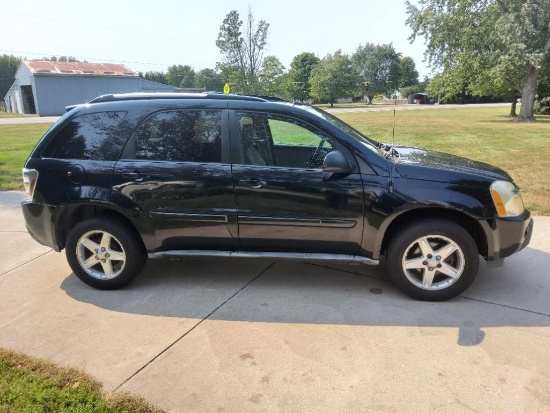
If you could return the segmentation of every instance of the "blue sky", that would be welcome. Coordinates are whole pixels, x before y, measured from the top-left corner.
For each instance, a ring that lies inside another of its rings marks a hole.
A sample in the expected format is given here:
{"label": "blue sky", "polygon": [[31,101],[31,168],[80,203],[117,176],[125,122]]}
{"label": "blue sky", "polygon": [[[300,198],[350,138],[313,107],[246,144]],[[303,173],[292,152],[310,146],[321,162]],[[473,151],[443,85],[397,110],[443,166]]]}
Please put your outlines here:
{"label": "blue sky", "polygon": [[312,52],[321,57],[340,49],[347,53],[353,53],[359,45],[367,42],[378,43],[392,43],[397,51],[414,58],[421,77],[430,73],[430,69],[422,62],[424,49],[423,39],[418,39],[411,45],[408,39],[412,31],[405,25],[406,11],[405,0],[360,0],[318,1],[280,0],[274,1],[252,0],[154,1],[62,1],[26,0],[21,2],[4,2],[0,7],[0,53],[23,55],[32,58],[54,55],[69,55],[96,62],[122,62],[135,71],[164,70],[171,64],[187,64],[198,70],[207,67],[213,68],[221,58],[215,43],[221,23],[228,12],[234,9],[245,19],[249,5],[257,19],[265,19],[270,25],[267,54],[276,55],[287,68],[295,55],[305,51]]}

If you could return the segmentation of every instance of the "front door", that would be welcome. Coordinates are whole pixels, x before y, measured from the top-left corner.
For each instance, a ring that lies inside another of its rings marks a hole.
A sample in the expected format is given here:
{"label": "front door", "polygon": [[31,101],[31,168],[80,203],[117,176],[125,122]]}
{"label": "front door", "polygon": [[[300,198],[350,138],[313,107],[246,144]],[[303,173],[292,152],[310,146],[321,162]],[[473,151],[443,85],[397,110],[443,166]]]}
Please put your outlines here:
{"label": "front door", "polygon": [[324,157],[331,151],[337,149],[346,154],[350,163],[355,164],[353,156],[337,142],[325,133],[300,120],[280,115],[258,112],[230,112],[232,148],[233,156],[233,177],[238,215],[240,245],[242,250],[253,251],[276,251],[356,254],[362,240],[363,222],[363,194],[361,177],[358,172],[342,174],[325,172],[321,169]]}

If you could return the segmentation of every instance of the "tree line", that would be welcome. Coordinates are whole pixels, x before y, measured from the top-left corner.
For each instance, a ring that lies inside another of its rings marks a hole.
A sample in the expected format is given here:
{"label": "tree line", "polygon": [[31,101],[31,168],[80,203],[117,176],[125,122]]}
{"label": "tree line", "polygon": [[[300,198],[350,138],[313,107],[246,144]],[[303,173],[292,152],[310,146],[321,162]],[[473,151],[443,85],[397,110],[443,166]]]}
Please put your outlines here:
{"label": "tree line", "polygon": [[[392,96],[398,89],[403,97],[416,92],[425,91],[440,102],[465,103],[510,100],[511,106],[510,115],[521,121],[533,121],[535,112],[550,115],[550,0],[419,0],[414,4],[407,2],[407,25],[412,29],[411,42],[420,37],[425,38],[427,59],[436,74],[420,83],[414,60],[397,52],[391,44],[378,45],[370,43],[360,44],[355,53],[348,55],[340,50],[321,58],[310,52],[305,52],[295,56],[288,71],[276,56],[263,56],[268,37],[269,25],[265,20],[256,21],[250,8],[246,21],[242,20],[238,12],[234,10],[227,14],[220,27],[216,44],[220,50],[222,59],[214,69],[202,69],[193,84],[194,72],[190,66],[170,66],[165,79],[157,77],[163,73],[146,73],[145,77],[160,80],[174,85],[219,90],[226,81],[235,93],[262,94],[300,100],[324,101],[333,104],[338,98],[351,97],[369,102],[377,95]],[[519,117],[516,111],[518,97],[522,102]],[[183,83],[178,84],[178,73],[183,73]]]}
{"label": "tree line", "polygon": [[[205,68],[196,72],[190,65],[172,65],[165,71],[151,71],[139,74],[146,79],[183,88],[193,88],[210,91],[221,91],[225,83],[229,84],[233,93],[267,95],[296,100],[334,103],[339,98],[349,97],[370,102],[377,95],[391,96],[398,90],[404,97],[414,92],[427,91],[433,99],[443,102],[489,101],[508,99],[512,102],[510,115],[516,116],[516,102],[520,97],[522,102],[518,120],[534,120],[534,112],[550,114],[550,0],[418,0],[414,4],[407,2],[407,24],[412,30],[411,42],[420,37],[426,41],[426,58],[436,74],[420,83],[414,60],[396,51],[392,44],[361,44],[352,55],[338,50],[321,58],[308,51],[295,56],[287,69],[275,55],[264,56],[269,34],[269,25],[264,19],[257,22],[250,8],[244,21],[235,9],[227,14],[220,27],[216,43],[222,58],[215,68]],[[13,80],[20,58],[3,54],[0,58],[0,96],[5,95]],[[70,57],[60,57],[60,61],[72,61]]]}
{"label": "tree line", "polygon": [[321,101],[333,104],[339,99],[353,97],[371,102],[376,95],[392,96],[399,89],[409,93],[422,90],[414,60],[397,52],[391,44],[378,45],[370,43],[360,45],[355,53],[349,56],[340,50],[321,58],[310,52],[304,52],[294,57],[288,70],[275,55],[263,56],[267,43],[269,24],[264,20],[256,21],[250,9],[246,21],[241,20],[238,11],[232,10],[225,18],[220,28],[216,44],[220,50],[222,61],[217,63],[215,69],[208,68],[195,72],[190,65],[171,65],[166,72],[146,72],[141,75],[146,79],[183,88],[195,88],[213,91],[221,91],[225,83],[229,83],[232,93],[238,93],[271,96],[302,101]]}

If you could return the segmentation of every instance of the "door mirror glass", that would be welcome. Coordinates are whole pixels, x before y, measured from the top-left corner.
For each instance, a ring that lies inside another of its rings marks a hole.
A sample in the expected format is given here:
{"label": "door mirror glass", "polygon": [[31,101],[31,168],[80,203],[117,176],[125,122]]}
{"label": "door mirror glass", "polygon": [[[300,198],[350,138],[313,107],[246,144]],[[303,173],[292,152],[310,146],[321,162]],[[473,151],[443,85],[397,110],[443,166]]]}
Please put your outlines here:
{"label": "door mirror glass", "polygon": [[334,150],[327,154],[324,159],[323,164],[323,171],[328,172],[338,173],[342,173],[349,172],[352,168],[350,164],[344,155],[339,150]]}

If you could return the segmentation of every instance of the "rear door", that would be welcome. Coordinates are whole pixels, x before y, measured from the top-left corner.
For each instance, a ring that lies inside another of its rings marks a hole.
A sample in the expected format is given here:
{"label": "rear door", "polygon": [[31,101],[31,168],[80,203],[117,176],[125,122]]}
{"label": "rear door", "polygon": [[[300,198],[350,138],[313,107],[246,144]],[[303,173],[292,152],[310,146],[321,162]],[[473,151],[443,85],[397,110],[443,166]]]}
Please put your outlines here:
{"label": "rear door", "polygon": [[361,177],[358,172],[342,174],[325,172],[321,169],[324,157],[331,151],[337,149],[344,153],[353,166],[355,161],[351,153],[329,135],[298,119],[265,112],[230,112],[231,126],[231,146],[233,158],[233,177],[238,215],[240,245],[242,250],[255,251],[276,251],[354,254],[361,244],[363,227],[363,194]]}
{"label": "rear door", "polygon": [[227,111],[209,109],[205,110],[173,110],[157,112],[148,117],[134,132],[115,167],[113,179],[113,199],[117,205],[126,205],[127,213],[132,215],[140,228],[148,250],[195,249],[236,250],[238,246],[235,203],[229,159],[227,123]]}

